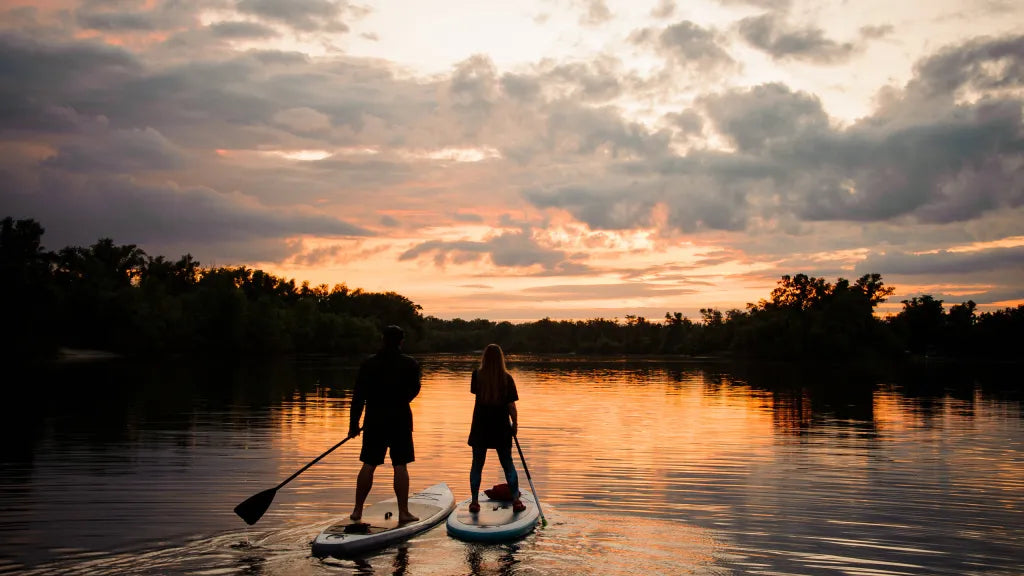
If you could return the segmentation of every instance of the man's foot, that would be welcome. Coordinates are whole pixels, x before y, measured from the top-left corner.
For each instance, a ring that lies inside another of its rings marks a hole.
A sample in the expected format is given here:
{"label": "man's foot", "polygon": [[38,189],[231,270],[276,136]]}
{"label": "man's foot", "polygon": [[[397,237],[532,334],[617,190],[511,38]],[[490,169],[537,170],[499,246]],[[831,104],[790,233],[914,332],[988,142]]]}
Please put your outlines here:
{"label": "man's foot", "polygon": [[350,519],[355,522],[357,522],[361,520],[362,513],[363,512],[359,511],[358,512],[354,511],[354,512],[350,514]]}
{"label": "man's foot", "polygon": [[416,516],[411,514],[412,513],[407,513],[407,514],[399,516],[399,524],[401,524],[418,521],[420,519]]}
{"label": "man's foot", "polygon": [[470,513],[475,514],[479,512],[480,510],[480,506],[478,502],[471,502],[469,506],[469,511]]}
{"label": "man's foot", "polygon": [[521,500],[517,498],[513,502],[513,511],[517,513],[520,512],[524,511],[526,507],[525,506],[521,501]]}

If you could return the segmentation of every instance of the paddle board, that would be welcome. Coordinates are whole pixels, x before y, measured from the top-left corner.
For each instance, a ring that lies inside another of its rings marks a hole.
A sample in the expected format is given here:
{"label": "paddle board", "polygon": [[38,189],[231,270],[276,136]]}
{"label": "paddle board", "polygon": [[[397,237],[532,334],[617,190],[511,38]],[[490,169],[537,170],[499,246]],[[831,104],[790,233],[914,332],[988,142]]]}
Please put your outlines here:
{"label": "paddle board", "polygon": [[525,506],[525,510],[517,513],[513,511],[511,501],[492,500],[481,492],[479,501],[480,511],[475,514],[469,512],[470,499],[460,502],[448,516],[446,524],[448,534],[460,540],[476,542],[503,542],[518,539],[533,530],[539,519],[539,510],[533,494],[521,490],[521,501]]}
{"label": "paddle board", "polygon": [[398,525],[397,499],[393,498],[365,507],[360,521],[356,522],[346,518],[344,522],[332,525],[322,531],[311,544],[314,556],[345,556],[358,554],[386,546],[409,538],[441,522],[455,507],[453,495],[446,483],[440,483],[409,496],[409,509],[412,514],[419,517],[418,521]]}

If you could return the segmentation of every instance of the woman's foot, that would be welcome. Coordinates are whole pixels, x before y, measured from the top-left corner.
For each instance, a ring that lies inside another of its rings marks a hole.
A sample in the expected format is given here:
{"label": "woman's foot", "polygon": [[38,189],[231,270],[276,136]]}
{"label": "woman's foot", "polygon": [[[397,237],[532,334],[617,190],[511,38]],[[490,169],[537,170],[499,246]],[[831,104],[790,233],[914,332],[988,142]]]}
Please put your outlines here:
{"label": "woman's foot", "polygon": [[399,524],[403,524],[416,521],[420,520],[417,516],[410,514],[412,513],[408,513],[404,515],[399,514]]}
{"label": "woman's foot", "polygon": [[518,498],[513,501],[513,511],[517,513],[522,511],[526,508],[519,498]]}
{"label": "woman's foot", "polygon": [[480,506],[478,502],[474,501],[470,503],[469,508],[469,512],[473,514],[477,514],[480,510]]}

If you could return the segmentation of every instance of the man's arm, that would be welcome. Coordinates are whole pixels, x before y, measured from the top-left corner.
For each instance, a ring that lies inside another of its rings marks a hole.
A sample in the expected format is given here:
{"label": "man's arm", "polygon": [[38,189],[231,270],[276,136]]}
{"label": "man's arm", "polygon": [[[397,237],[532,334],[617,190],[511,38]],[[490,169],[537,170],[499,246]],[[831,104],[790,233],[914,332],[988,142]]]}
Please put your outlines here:
{"label": "man's arm", "polygon": [[408,392],[408,401],[410,402],[419,394],[421,387],[421,368],[418,362],[412,360],[410,369],[411,375],[410,373]]}

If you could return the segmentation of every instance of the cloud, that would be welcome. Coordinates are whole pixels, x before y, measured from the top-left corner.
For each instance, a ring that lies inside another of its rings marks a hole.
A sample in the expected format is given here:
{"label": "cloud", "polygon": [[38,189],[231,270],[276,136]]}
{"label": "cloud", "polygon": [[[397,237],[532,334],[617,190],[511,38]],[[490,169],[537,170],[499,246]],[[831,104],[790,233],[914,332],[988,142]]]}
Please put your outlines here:
{"label": "cloud", "polygon": [[861,37],[867,39],[877,39],[890,36],[896,29],[891,25],[875,25],[873,26],[862,26],[859,30]]}
{"label": "cloud", "polygon": [[[37,130],[50,131],[58,127],[54,125],[54,111],[60,109],[74,110],[76,114],[87,111],[90,96],[135,77],[144,68],[139,61],[124,50],[92,43],[44,43],[18,35],[0,34],[0,103],[0,125],[7,129]],[[68,129],[65,124],[58,129]]]}
{"label": "cloud", "polygon": [[581,99],[585,101],[607,101],[617,97],[624,91],[620,78],[620,72],[617,68],[618,61],[605,58],[586,63],[577,62],[558,65],[547,71],[540,77],[540,82],[549,87],[553,84],[568,84],[574,88],[568,97]]}
{"label": "cloud", "polygon": [[298,107],[281,110],[275,113],[273,117],[274,121],[286,128],[296,133],[316,133],[328,130],[331,126],[331,121],[329,116],[323,113],[308,107]]}
{"label": "cloud", "polygon": [[[918,63],[915,68],[916,77],[907,90],[916,98],[931,100],[955,100],[967,93],[975,94],[1006,89],[1019,89],[1024,86],[1024,36],[1012,36],[1003,38],[979,38],[958,46],[947,47],[930,57]],[[1022,97],[1019,91],[1012,96],[1018,99]]]}
{"label": "cloud", "polygon": [[660,30],[652,28],[647,28],[636,31],[630,36],[634,44],[652,46],[682,68],[707,73],[733,68],[736,63],[721,45],[724,41],[719,38],[718,33],[712,29],[702,27],[691,21],[684,20]]}
{"label": "cloud", "polygon": [[569,255],[560,250],[551,249],[541,246],[528,230],[499,233],[483,241],[445,241],[437,240],[420,243],[402,253],[399,258],[400,261],[413,260],[429,255],[433,255],[435,265],[441,268],[451,263],[455,265],[488,260],[495,266],[503,268],[529,268],[536,267],[546,273],[573,274],[583,273],[586,269],[584,265],[575,261],[578,257]]}
{"label": "cloud", "polygon": [[1016,246],[973,251],[954,251],[940,250],[935,252],[919,254],[897,251],[870,254],[864,261],[858,264],[858,270],[885,270],[891,274],[915,276],[920,275],[942,276],[948,278],[960,277],[977,273],[1010,269],[1024,271],[1024,246]]}
{"label": "cloud", "polygon": [[676,113],[670,113],[666,115],[666,119],[684,134],[688,135],[701,133],[704,126],[704,119],[700,114],[693,110],[686,110]]}
{"label": "cloud", "polygon": [[84,29],[116,34],[123,33],[149,33],[159,31],[179,30],[195,26],[198,22],[198,13],[204,9],[210,10],[229,7],[228,3],[223,0],[213,0],[206,2],[192,0],[164,1],[157,2],[104,2],[100,1],[84,2],[74,12],[75,22]]}
{"label": "cloud", "polygon": [[606,23],[614,17],[604,0],[576,0],[583,5],[584,11],[579,20],[580,24],[587,26],[597,26]]}
{"label": "cloud", "polygon": [[767,53],[776,59],[784,60],[788,59],[803,60],[819,64],[832,64],[848,60],[857,49],[853,43],[839,43],[826,37],[822,29],[810,27],[802,28],[791,27],[774,14],[766,14],[759,16],[745,18],[738,23],[739,34],[751,45]]}
{"label": "cloud", "polygon": [[288,259],[289,263],[311,268],[320,266],[335,265],[353,262],[357,262],[380,255],[389,248],[385,245],[366,247],[361,239],[352,242],[339,244],[332,244],[309,249],[293,255]]}
{"label": "cloud", "polygon": [[347,4],[343,2],[334,2],[327,0],[289,0],[284,2],[276,0],[240,0],[235,7],[240,13],[255,16],[271,22],[280,23],[300,31],[307,32],[315,31],[346,32],[350,29],[341,19],[347,8]]}
{"label": "cloud", "polygon": [[703,98],[701,102],[707,110],[711,121],[741,152],[761,150],[778,142],[788,142],[826,132],[829,128],[829,119],[818,98],[810,94],[792,91],[783,84],[765,84],[746,90],[736,90]]}
{"label": "cloud", "polygon": [[208,253],[225,258],[252,257],[242,246],[246,242],[275,240],[281,242],[292,237],[308,235],[333,237],[366,236],[369,232],[361,227],[306,209],[268,207],[240,194],[226,194],[208,188],[144,183],[128,176],[79,179],[58,174],[45,175],[39,189],[0,194],[0,212],[34,218],[48,229],[48,244],[56,239],[59,245],[87,245],[102,237],[111,237],[120,242],[138,244],[162,254],[160,247],[180,245],[185,238],[192,247],[205,246]]}
{"label": "cloud", "polygon": [[[696,293],[695,289],[639,282],[629,282],[610,284],[571,284],[553,285],[525,288],[516,293],[502,295],[511,300],[552,302],[553,301],[568,301],[658,298]],[[480,294],[486,298],[488,294]],[[474,298],[470,294],[469,299]]]}
{"label": "cloud", "polygon": [[278,34],[273,28],[256,22],[244,21],[224,21],[215,23],[210,25],[210,29],[214,36],[221,38],[236,40],[247,39],[263,39],[277,36]]}
{"label": "cloud", "polygon": [[[525,188],[524,196],[537,207],[562,209],[594,228],[623,229],[658,225],[657,213],[665,213],[664,225],[681,231],[738,230],[823,221],[937,223],[972,221],[996,210],[1024,206],[1024,122],[1022,116],[1024,74],[1016,74],[1024,62],[1024,36],[972,42],[943,50],[917,64],[915,77],[902,89],[887,92],[876,112],[847,127],[833,126],[816,97],[778,84],[733,89],[699,98],[697,102],[711,124],[703,128],[719,133],[735,146],[735,151],[692,150],[680,156],[655,146],[632,148],[633,155],[606,164],[599,176],[576,183]],[[651,131],[637,130],[634,142],[653,142]],[[973,101],[957,101],[957,94],[973,94]]]}
{"label": "cloud", "polygon": [[674,0],[659,0],[659,4],[651,10],[651,16],[658,19],[667,19],[672,17],[675,13],[677,7]]}
{"label": "cloud", "polygon": [[782,12],[787,12],[792,2],[791,0],[717,0],[724,5],[744,5],[755,6],[768,9],[773,9]]}
{"label": "cloud", "polygon": [[107,131],[103,130],[90,130],[84,138],[75,140],[59,147],[57,154],[43,162],[43,167],[81,173],[122,173],[127,174],[141,171],[168,170],[184,167],[184,152],[151,127],[143,130],[136,129]]}

